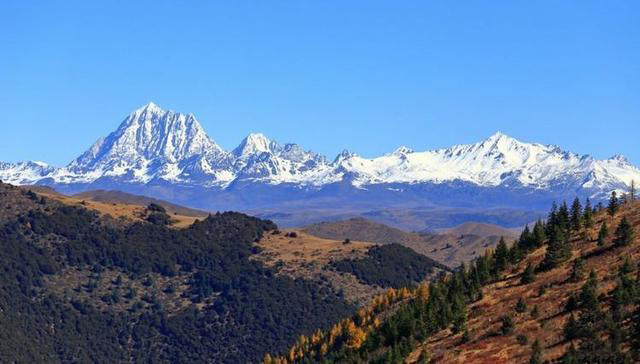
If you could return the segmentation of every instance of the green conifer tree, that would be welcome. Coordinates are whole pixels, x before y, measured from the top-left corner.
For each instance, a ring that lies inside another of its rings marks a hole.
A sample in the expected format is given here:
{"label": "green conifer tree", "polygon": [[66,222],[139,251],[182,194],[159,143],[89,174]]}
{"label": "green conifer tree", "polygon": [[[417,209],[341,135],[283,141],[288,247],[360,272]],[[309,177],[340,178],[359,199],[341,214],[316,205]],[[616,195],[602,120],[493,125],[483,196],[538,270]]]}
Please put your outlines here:
{"label": "green conifer tree", "polygon": [[579,256],[574,262],[570,276],[570,281],[573,282],[578,282],[583,278],[584,272],[584,261]]}
{"label": "green conifer tree", "polygon": [[501,237],[494,254],[493,267],[492,273],[496,276],[506,268],[509,262],[509,250],[503,237]]}
{"label": "green conifer tree", "polygon": [[613,217],[617,212],[619,208],[619,202],[616,191],[612,191],[609,201],[608,207],[608,211],[609,215]]}
{"label": "green conifer tree", "polygon": [[614,244],[617,246],[624,246],[629,245],[632,241],[634,237],[634,232],[633,228],[626,218],[627,217],[623,217],[620,223],[616,229],[615,234]]}
{"label": "green conifer tree", "polygon": [[576,197],[573,202],[571,209],[571,218],[570,216],[571,224],[571,229],[575,231],[579,231],[580,230],[582,226],[583,214],[582,207],[579,199]]}
{"label": "green conifer tree", "polygon": [[542,350],[539,342],[536,338],[532,346],[532,354],[529,361],[529,364],[542,364]]}
{"label": "green conifer tree", "polygon": [[549,239],[549,242],[545,256],[542,263],[542,269],[552,269],[569,258],[571,253],[570,247],[565,232],[557,225]]}
{"label": "green conifer tree", "polygon": [[544,243],[546,239],[545,227],[543,222],[542,221],[538,221],[534,227],[533,232],[533,243],[534,247],[541,247]]}
{"label": "green conifer tree", "polygon": [[589,228],[593,227],[593,209],[589,198],[587,198],[586,201],[583,216],[584,223],[585,227]]}
{"label": "green conifer tree", "polygon": [[601,247],[605,245],[609,232],[608,231],[608,227],[606,222],[603,222],[600,229],[598,234],[597,245]]}
{"label": "green conifer tree", "polygon": [[532,283],[535,279],[535,270],[532,264],[528,263],[522,275],[521,280],[521,284],[527,284]]}

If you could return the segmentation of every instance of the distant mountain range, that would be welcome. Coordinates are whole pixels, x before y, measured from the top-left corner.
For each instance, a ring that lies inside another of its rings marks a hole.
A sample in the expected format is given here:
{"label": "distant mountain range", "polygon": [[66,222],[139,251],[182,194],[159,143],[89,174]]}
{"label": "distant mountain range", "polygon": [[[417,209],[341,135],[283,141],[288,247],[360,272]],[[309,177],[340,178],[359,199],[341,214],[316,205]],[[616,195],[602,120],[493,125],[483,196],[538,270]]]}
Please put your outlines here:
{"label": "distant mountain range", "polygon": [[163,110],[151,102],[128,115],[115,131],[94,143],[88,150],[64,167],[54,167],[41,162],[0,163],[0,180],[20,185],[33,184],[50,186],[68,194],[97,189],[112,189],[151,196],[194,207],[210,210],[260,210],[288,214],[311,208],[334,209],[363,212],[391,208],[483,208],[545,209],[552,200],[567,199],[576,196],[602,199],[613,190],[626,190],[633,179],[640,181],[640,170],[620,155],[604,160],[565,151],[556,146],[522,142],[498,132],[481,142],[430,151],[416,152],[404,147],[377,158],[367,158],[345,151],[332,160],[294,144],[279,144],[262,134],[250,134],[232,151],[225,151],[209,137],[193,115]]}

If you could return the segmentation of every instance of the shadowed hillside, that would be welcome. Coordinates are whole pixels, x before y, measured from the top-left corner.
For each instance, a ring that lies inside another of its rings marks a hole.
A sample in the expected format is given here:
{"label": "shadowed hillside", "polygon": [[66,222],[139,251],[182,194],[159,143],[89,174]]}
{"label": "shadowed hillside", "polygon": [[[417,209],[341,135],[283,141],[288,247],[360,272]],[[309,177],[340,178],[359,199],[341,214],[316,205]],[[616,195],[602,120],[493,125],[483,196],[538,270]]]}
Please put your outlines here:
{"label": "shadowed hillside", "polygon": [[[44,192],[40,193],[0,183],[0,287],[0,362],[209,362],[232,363],[258,361],[267,350],[283,350],[297,337],[319,328],[327,328],[368,302],[371,296],[389,286],[413,285],[438,273],[432,262],[408,249],[377,249],[371,242],[313,241],[293,231],[281,232],[272,222],[233,212],[217,213],[176,227],[175,216],[160,205],[141,206],[98,202]],[[377,280],[374,272],[356,269],[352,272],[334,268],[335,263],[373,259],[384,262],[390,272],[384,281]]]}

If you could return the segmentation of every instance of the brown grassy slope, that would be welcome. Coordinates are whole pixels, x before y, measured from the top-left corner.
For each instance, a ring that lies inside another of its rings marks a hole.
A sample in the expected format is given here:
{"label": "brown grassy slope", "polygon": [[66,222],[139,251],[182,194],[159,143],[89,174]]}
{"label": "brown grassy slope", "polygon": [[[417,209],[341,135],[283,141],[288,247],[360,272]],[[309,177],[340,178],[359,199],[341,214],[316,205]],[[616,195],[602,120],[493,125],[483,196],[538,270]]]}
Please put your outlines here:
{"label": "brown grassy slope", "polygon": [[131,194],[115,190],[92,190],[73,195],[72,197],[99,202],[110,203],[115,203],[145,206],[154,203],[163,207],[167,210],[169,214],[174,214],[191,217],[198,217],[207,216],[209,212],[185,207],[161,200],[145,196]]}
{"label": "brown grassy slope", "polygon": [[502,234],[509,243],[518,235],[511,229],[505,229],[491,224],[465,224],[458,229],[452,229],[453,233],[448,232],[436,234],[425,233],[419,234],[406,232],[386,225],[362,218],[353,218],[347,220],[332,222],[326,222],[310,225],[303,229],[305,233],[323,238],[338,240],[343,240],[347,238],[384,244],[397,243],[410,248],[419,253],[431,258],[452,268],[459,266],[463,262],[467,262],[474,258],[483,254],[485,250],[496,246]]}
{"label": "brown grassy slope", "polygon": [[[484,254],[486,250],[494,249],[500,240],[501,236],[456,235],[446,234],[437,234],[435,235],[425,235],[424,239],[427,249],[427,254],[434,259],[453,268],[460,266],[461,263],[470,261]],[[504,238],[510,245],[514,239],[511,235]]]}
{"label": "brown grassy slope", "polygon": [[504,236],[506,240],[508,237],[514,239],[519,236],[522,229],[518,228],[504,228],[500,226],[492,224],[473,222],[467,222],[451,228],[437,230],[439,233],[455,235],[475,235],[484,237],[495,236]]}
{"label": "brown grassy slope", "polygon": [[363,284],[352,274],[337,272],[329,267],[330,262],[335,260],[356,259],[365,257],[367,251],[376,244],[368,242],[354,241],[346,245],[341,241],[321,238],[296,230],[297,237],[285,236],[294,230],[289,229],[276,234],[265,234],[257,245],[262,248],[261,252],[253,257],[269,267],[277,266],[279,274],[283,274],[296,278],[304,278],[327,283],[337,290],[344,292],[346,299],[359,305],[366,304],[375,295],[383,291],[380,287]]}
{"label": "brown grassy slope", "polygon": [[[599,279],[599,294],[609,295],[616,285],[616,274],[626,258],[637,263],[640,259],[640,202],[624,206],[614,219],[602,212],[596,216],[594,227],[586,232],[589,238],[586,242],[576,234],[571,238],[574,246],[572,258],[555,269],[538,274],[534,282],[527,285],[520,284],[520,276],[527,263],[537,264],[543,259],[545,251],[544,247],[535,251],[511,271],[506,273],[503,280],[483,288],[484,298],[468,306],[468,329],[472,340],[464,344],[460,344],[461,334],[454,335],[448,330],[442,331],[418,347],[409,357],[407,362],[415,362],[424,345],[431,354],[434,363],[527,363],[531,354],[531,343],[538,339],[542,347],[544,360],[552,360],[561,356],[569,345],[562,339],[562,330],[569,315],[563,308],[570,294],[579,291],[585,282],[590,270],[594,268]],[[611,236],[604,249],[596,247],[595,237],[602,221],[607,221],[612,236],[622,216],[627,217],[637,233],[635,240],[631,245],[624,247],[612,247]],[[568,281],[573,261],[580,256],[584,257],[586,277],[576,284]],[[514,334],[506,336],[500,335],[500,316],[513,315],[515,326]],[[525,298],[528,308],[527,312],[518,314],[514,308],[519,297]],[[515,338],[520,334],[527,335],[529,345],[520,345]],[[533,318],[530,311],[537,304],[540,315],[537,319]],[[541,296],[539,292],[542,286],[546,287],[546,292]],[[637,267],[634,263],[634,275],[638,274]]]}
{"label": "brown grassy slope", "polygon": [[304,228],[303,231],[309,234],[323,238],[338,240],[351,239],[368,241],[382,244],[397,243],[405,245],[418,244],[422,243],[423,239],[420,235],[413,233],[409,233],[386,225],[362,218],[359,217],[346,220],[331,222],[323,222],[310,225]]}
{"label": "brown grassy slope", "polygon": [[60,193],[51,187],[47,186],[31,185],[23,185],[18,187],[21,188],[25,190],[30,190],[37,193],[41,193],[51,195],[61,195]]}
{"label": "brown grassy slope", "polygon": [[[142,221],[146,215],[146,205],[131,204],[123,203],[95,201],[88,198],[84,198],[73,196],[68,196],[44,190],[34,191],[35,193],[56,201],[70,205],[81,205],[82,207],[96,211],[102,215],[108,215],[117,219],[124,219],[130,221]],[[189,226],[197,219],[202,219],[206,217],[206,213],[198,216],[182,215],[175,211],[167,208],[167,212],[173,222],[172,227],[181,228]],[[23,187],[25,190],[27,187]]]}

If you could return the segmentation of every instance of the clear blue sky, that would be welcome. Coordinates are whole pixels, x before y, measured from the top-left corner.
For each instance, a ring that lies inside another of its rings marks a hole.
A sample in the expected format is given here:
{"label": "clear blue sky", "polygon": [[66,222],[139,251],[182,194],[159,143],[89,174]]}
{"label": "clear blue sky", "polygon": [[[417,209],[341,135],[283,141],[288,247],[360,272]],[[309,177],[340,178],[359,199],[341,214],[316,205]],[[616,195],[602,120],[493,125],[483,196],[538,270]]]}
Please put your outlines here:
{"label": "clear blue sky", "polygon": [[523,140],[557,144],[569,150],[604,157],[621,152],[640,165],[640,1],[633,1],[244,1],[42,1],[10,0],[0,3],[0,161],[36,160],[63,166],[97,139],[115,129],[128,113],[151,100],[165,108],[194,113],[210,136],[226,149],[234,148],[248,132],[262,132],[281,142],[295,142],[333,158],[344,147],[366,156],[375,156],[405,145],[420,150],[477,141],[499,130]]}

